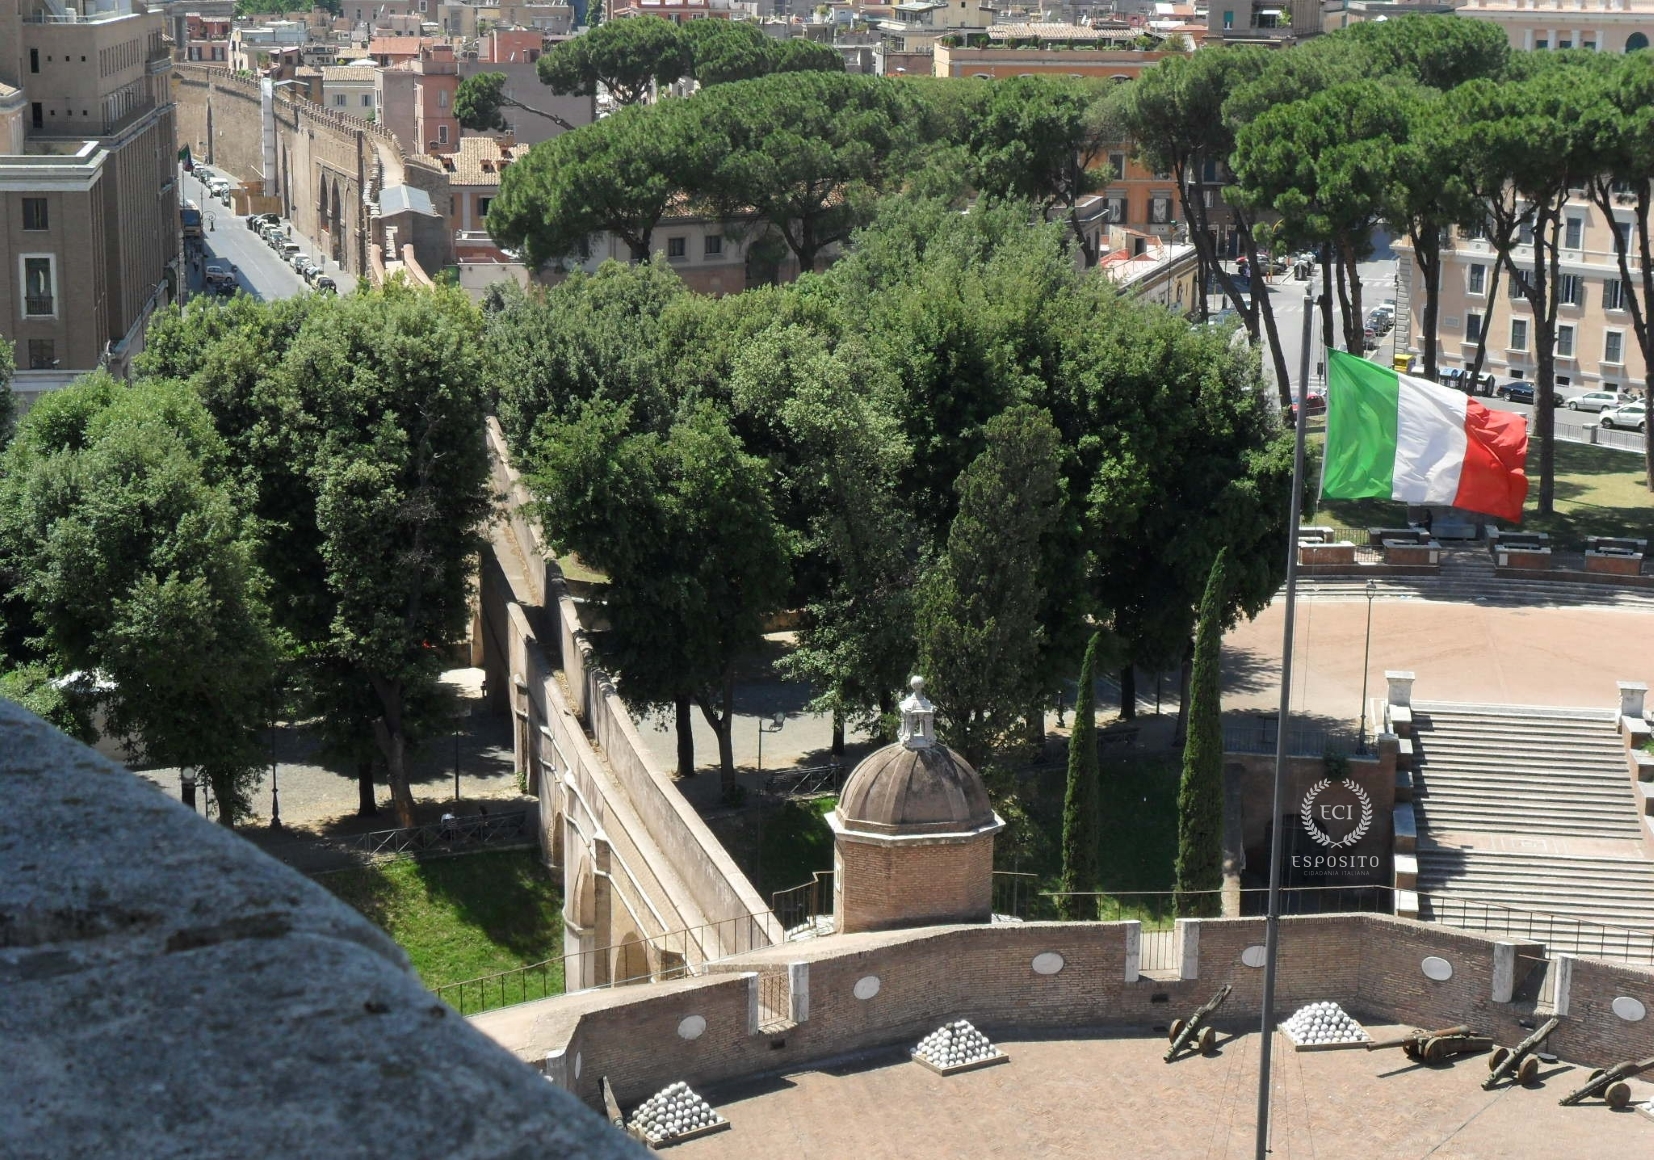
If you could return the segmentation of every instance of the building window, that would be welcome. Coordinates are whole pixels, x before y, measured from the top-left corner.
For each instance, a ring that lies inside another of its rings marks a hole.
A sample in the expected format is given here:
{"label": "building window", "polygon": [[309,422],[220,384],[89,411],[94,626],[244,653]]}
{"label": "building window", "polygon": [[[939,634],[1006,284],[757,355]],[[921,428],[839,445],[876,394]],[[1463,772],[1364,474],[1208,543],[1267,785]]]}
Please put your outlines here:
{"label": "building window", "polygon": [[1223,14],[1223,28],[1226,30],[1232,30],[1234,27],[1234,15],[1233,11],[1226,10]]}
{"label": "building window", "polygon": [[52,257],[47,255],[35,256],[24,255],[20,258],[24,293],[24,316],[55,317],[55,277]]}
{"label": "building window", "polygon": [[1559,389],[1566,388],[1571,386],[1571,377],[1564,375],[1556,375],[1554,379],[1554,386]]}
{"label": "building window", "polygon": [[1583,218],[1571,216],[1566,219],[1564,233],[1564,248],[1570,250],[1577,250],[1581,248],[1583,236]]}
{"label": "building window", "polygon": [[48,370],[55,369],[57,362],[53,340],[47,339],[29,339],[27,346],[29,368],[33,370]]}
{"label": "building window", "polygon": [[448,106],[448,95],[447,90],[443,89],[438,91],[438,102],[439,108],[446,109]]}
{"label": "building window", "polygon": [[21,199],[22,205],[22,228],[26,231],[45,231],[49,229],[49,212],[47,198],[25,197]]}
{"label": "building window", "polygon": [[1514,351],[1525,351],[1527,347],[1528,324],[1526,319],[1511,319],[1509,348]]}
{"label": "building window", "polygon": [[1482,264],[1471,264],[1468,269],[1468,293],[1475,295],[1485,295],[1485,290],[1487,267]]}
{"label": "building window", "polygon": [[1571,38],[1567,38],[1565,39],[1558,39],[1557,44],[1557,49],[1562,50],[1570,49],[1574,46]]}
{"label": "building window", "polygon": [[1461,228],[1461,236],[1467,240],[1482,240],[1486,238],[1486,231],[1485,224],[1479,220],[1475,224]]}
{"label": "building window", "polygon": [[1564,324],[1557,327],[1556,344],[1556,353],[1558,357],[1569,358],[1574,357],[1574,348],[1575,328],[1571,325]]}
{"label": "building window", "polygon": [[704,257],[717,257],[722,255],[722,244],[723,238],[719,235],[707,235],[704,240]]}
{"label": "building window", "polygon": [[444,145],[448,143],[449,136],[448,125],[438,125],[438,143]]}
{"label": "building window", "polygon": [[478,216],[485,219],[492,201],[492,197],[479,197],[477,200],[477,208]]}
{"label": "building window", "polygon": [[1116,180],[1124,179],[1126,166],[1126,157],[1124,153],[1110,153],[1108,157],[1108,164]]}
{"label": "building window", "polygon": [[1465,340],[1471,342],[1478,341],[1482,336],[1483,316],[1476,312],[1467,312],[1465,328]]}
{"label": "building window", "polygon": [[1595,41],[1582,41],[1581,48],[1586,51],[1596,51],[1597,45]]}
{"label": "building window", "polygon": [[1518,225],[1518,245],[1525,246],[1531,246],[1533,243],[1533,227],[1531,221],[1525,220]]}
{"label": "building window", "polygon": [[1614,222],[1613,227],[1616,245],[1616,254],[1623,251],[1629,255],[1631,251],[1631,222]]}
{"label": "building window", "polygon": [[371,107],[373,102],[372,94],[361,94],[360,103],[363,107]]}
{"label": "building window", "polygon": [[1618,279],[1606,279],[1603,284],[1603,309],[1608,310],[1626,310],[1626,286],[1624,282]]}
{"label": "building window", "polygon": [[1560,275],[1557,290],[1559,302],[1563,304],[1578,307],[1583,305],[1583,279],[1577,275]]}
{"label": "building window", "polygon": [[1627,38],[1624,51],[1628,53],[1633,51],[1646,50],[1649,46],[1649,40],[1646,34],[1639,32],[1634,32]]}
{"label": "building window", "polygon": [[682,237],[670,237],[667,242],[667,258],[672,259],[683,259],[686,254],[686,239]]}
{"label": "building window", "polygon": [[1172,197],[1168,194],[1159,194],[1151,197],[1150,214],[1150,223],[1155,224],[1169,224],[1172,219]]}
{"label": "building window", "polygon": [[343,94],[335,94],[333,103],[337,107],[344,107],[346,104],[346,96]]}
{"label": "building window", "polygon": [[1605,363],[1617,365],[1623,363],[1623,332],[1617,331],[1606,331],[1605,336],[1604,354],[1603,359]]}
{"label": "building window", "polygon": [[1106,198],[1104,220],[1111,224],[1123,224],[1126,220],[1128,203],[1125,195],[1116,195]]}

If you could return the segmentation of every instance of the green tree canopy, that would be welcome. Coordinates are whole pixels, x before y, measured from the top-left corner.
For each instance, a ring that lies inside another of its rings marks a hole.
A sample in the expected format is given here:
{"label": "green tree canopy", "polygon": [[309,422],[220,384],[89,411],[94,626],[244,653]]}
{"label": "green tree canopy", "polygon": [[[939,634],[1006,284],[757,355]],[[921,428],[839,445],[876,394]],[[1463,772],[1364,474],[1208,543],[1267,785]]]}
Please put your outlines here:
{"label": "green tree canopy", "polygon": [[786,73],[712,88],[687,103],[695,114],[694,138],[718,143],[716,154],[693,167],[703,175],[699,183],[687,182],[721,214],[730,218],[749,213],[780,234],[804,271],[813,271],[823,248],[843,241],[869,217],[878,194],[898,176],[892,162],[908,143],[902,120],[910,104],[893,81],[820,72]]}
{"label": "green tree canopy", "polygon": [[[651,107],[625,108],[593,124],[536,145],[503,173],[499,195],[491,202],[487,224],[493,238],[503,246],[522,249],[531,269],[562,258],[587,256],[590,238],[607,230],[629,246],[633,261],[647,261],[651,256],[654,229],[673,202],[698,183],[704,150],[719,146],[716,140],[695,134],[688,123],[690,102],[673,100]],[[583,35],[581,41],[605,29],[634,23],[630,18]]]}
{"label": "green tree canopy", "polygon": [[653,84],[669,85],[690,72],[692,60],[689,48],[675,24],[659,17],[639,16],[605,23],[558,44],[538,59],[537,70],[541,81],[559,95],[595,95],[601,85],[619,105],[634,105],[646,99]]}
{"label": "green tree canopy", "polygon": [[981,763],[1012,730],[1038,692],[1038,657],[1042,630],[1038,617],[1043,597],[1039,584],[1040,540],[1056,518],[1061,501],[1060,481],[1061,441],[1048,413],[1023,404],[994,417],[985,426],[986,447],[958,480],[959,506],[942,555],[921,582],[915,601],[921,668],[943,696],[940,706],[946,732],[970,760]]}
{"label": "green tree canopy", "polygon": [[645,706],[692,698],[718,736],[721,772],[727,792],[735,785],[732,741],[735,665],[758,646],[764,618],[780,608],[787,594],[791,543],[772,515],[765,464],[743,451],[724,414],[710,403],[691,408],[665,433],[632,430],[629,406],[600,400],[581,407],[571,421],[544,428],[527,476],[539,499],[540,519],[550,541],[608,575],[606,606],[611,626],[596,642],[600,654],[615,673],[619,691],[632,705]]}
{"label": "green tree canopy", "polygon": [[0,549],[38,633],[33,648],[51,673],[96,672],[105,684],[97,695],[110,735],[123,739],[139,761],[200,771],[210,784],[224,824],[245,815],[263,763],[258,731],[273,710],[274,660],[251,543],[245,533],[240,493],[231,480],[225,448],[195,394],[180,384],[156,382],[127,387],[100,372],[45,397],[30,411],[0,463]]}
{"label": "green tree canopy", "polygon": [[1220,893],[1223,885],[1223,754],[1221,712],[1221,645],[1225,604],[1225,553],[1221,552],[1213,563],[1200,608],[1190,691],[1189,722],[1178,801],[1178,849],[1175,871],[1177,913],[1181,916],[1214,916],[1221,913]]}

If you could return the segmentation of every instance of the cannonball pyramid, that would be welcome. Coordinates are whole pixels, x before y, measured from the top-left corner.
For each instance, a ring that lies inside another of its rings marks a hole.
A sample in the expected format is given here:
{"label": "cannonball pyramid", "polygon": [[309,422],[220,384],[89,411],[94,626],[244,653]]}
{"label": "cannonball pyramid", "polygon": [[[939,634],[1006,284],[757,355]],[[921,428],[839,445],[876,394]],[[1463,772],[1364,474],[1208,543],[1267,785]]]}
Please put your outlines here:
{"label": "cannonball pyramid", "polygon": [[1370,1037],[1361,1025],[1344,1011],[1335,1001],[1323,1001],[1310,1004],[1300,1009],[1281,1025],[1281,1029],[1299,1050],[1362,1045],[1369,1041]]}
{"label": "cannonball pyramid", "polygon": [[647,1100],[633,1112],[629,1126],[653,1147],[728,1126],[728,1121],[722,1117],[702,1098],[690,1089],[686,1083],[678,1082],[669,1086]]}
{"label": "cannonball pyramid", "polygon": [[1005,1057],[991,1041],[967,1020],[959,1020],[945,1025],[921,1040],[912,1053],[913,1058],[944,1074],[997,1061]]}

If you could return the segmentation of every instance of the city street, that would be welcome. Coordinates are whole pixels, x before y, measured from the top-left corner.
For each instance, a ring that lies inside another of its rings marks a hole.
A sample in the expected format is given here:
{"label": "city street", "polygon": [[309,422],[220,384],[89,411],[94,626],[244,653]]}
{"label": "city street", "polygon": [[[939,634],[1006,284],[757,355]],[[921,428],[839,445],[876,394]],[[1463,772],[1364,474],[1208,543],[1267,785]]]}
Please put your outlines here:
{"label": "city street", "polygon": [[[261,300],[285,299],[312,288],[263,241],[257,233],[247,228],[246,219],[214,199],[194,174],[182,174],[183,196],[201,206],[205,233],[199,250],[205,262],[191,262],[187,284],[192,294],[204,292],[203,272],[205,264],[214,262],[234,266],[238,286],[241,291]],[[334,279],[341,294],[354,291],[356,279],[344,273],[337,263],[324,259],[315,243],[294,232],[292,237],[312,258],[320,262],[326,274]],[[197,252],[193,247],[188,251],[193,255]]]}

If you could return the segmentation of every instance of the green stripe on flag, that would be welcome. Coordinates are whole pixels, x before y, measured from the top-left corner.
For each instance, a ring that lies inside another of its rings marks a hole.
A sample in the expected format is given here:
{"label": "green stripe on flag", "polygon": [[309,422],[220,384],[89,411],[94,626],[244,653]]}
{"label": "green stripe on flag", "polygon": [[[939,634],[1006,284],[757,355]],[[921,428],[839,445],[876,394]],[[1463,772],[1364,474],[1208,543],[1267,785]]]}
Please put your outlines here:
{"label": "green stripe on flag", "polygon": [[1399,381],[1395,372],[1348,353],[1334,351],[1329,354],[1327,429],[1321,495],[1336,499],[1373,498],[1392,499],[1394,466],[1398,437]]}

